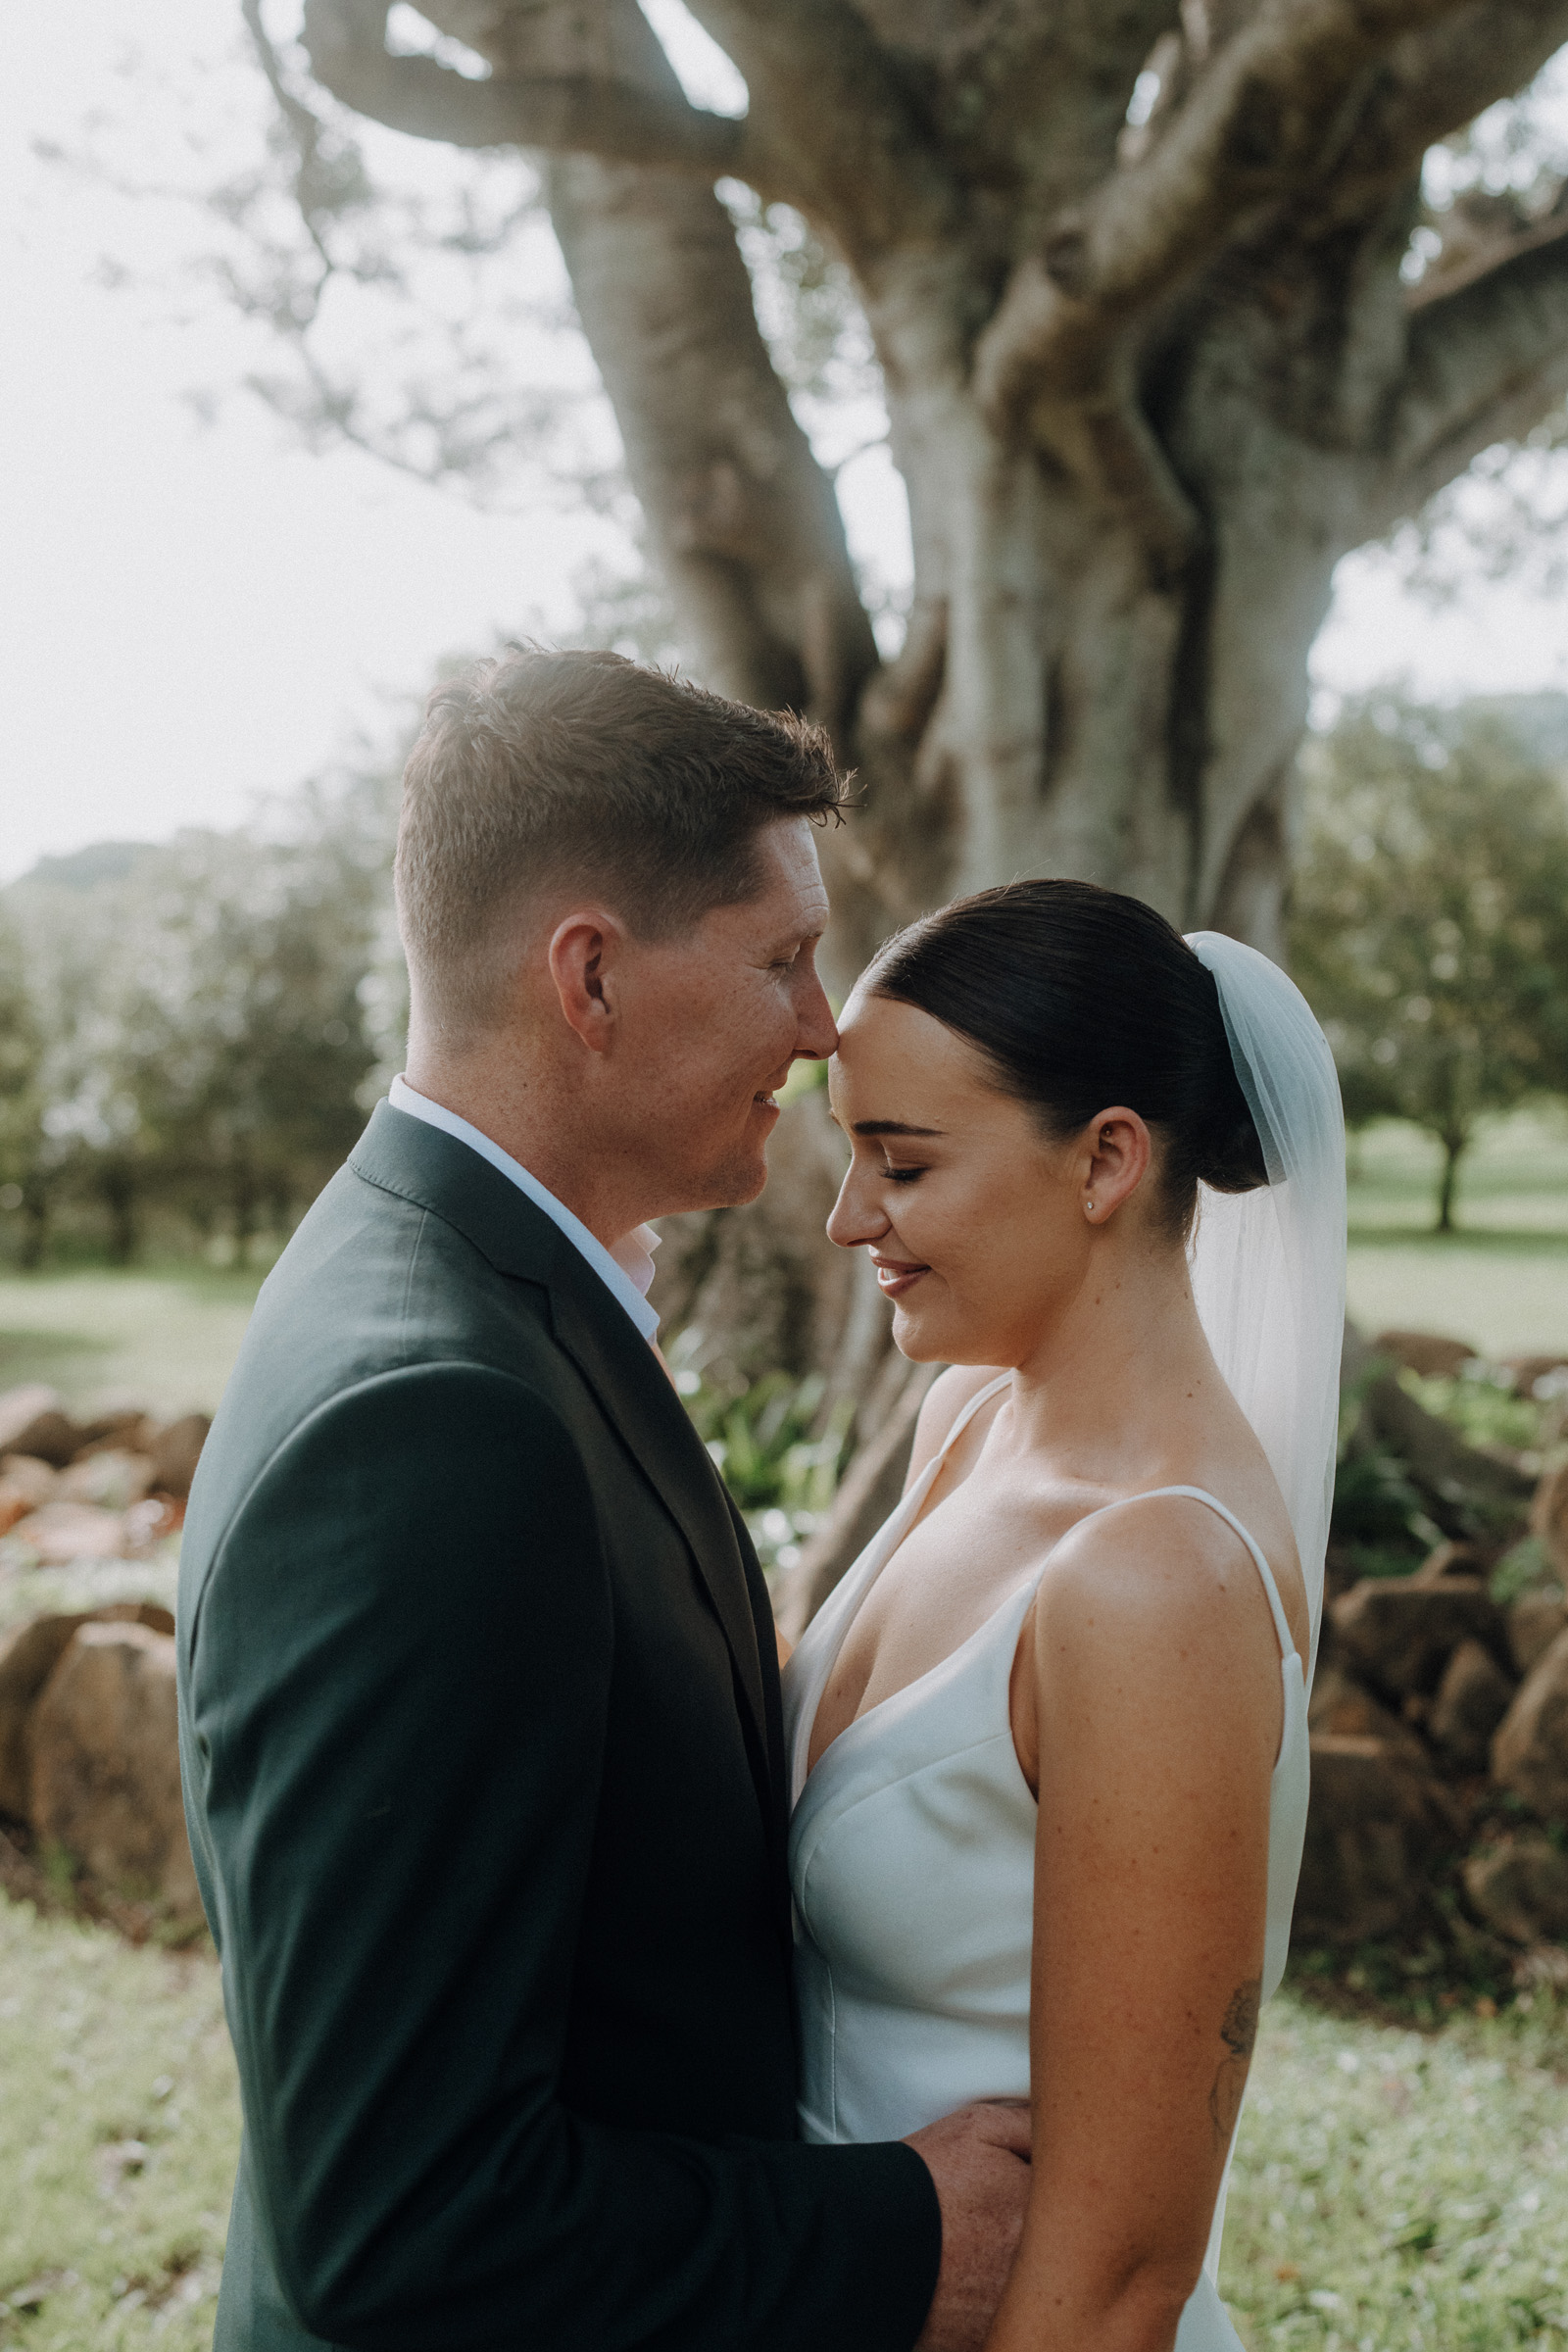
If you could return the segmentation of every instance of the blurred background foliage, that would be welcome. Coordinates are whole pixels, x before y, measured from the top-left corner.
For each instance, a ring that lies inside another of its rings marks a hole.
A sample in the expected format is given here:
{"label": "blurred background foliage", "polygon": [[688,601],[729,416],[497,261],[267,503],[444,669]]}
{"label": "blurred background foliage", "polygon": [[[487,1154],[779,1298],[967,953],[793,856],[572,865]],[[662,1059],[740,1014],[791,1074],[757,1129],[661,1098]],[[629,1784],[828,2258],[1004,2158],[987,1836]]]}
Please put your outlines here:
{"label": "blurred background foliage", "polygon": [[1403,1118],[1434,1138],[1444,1153],[1436,1212],[1439,1230],[1451,1230],[1457,1170],[1483,1114],[1568,1090],[1568,808],[1558,698],[1529,698],[1520,710],[1484,702],[1432,710],[1381,696],[1346,708],[1334,729],[1308,742],[1302,760],[1302,833],[1293,887],[1292,957],[1296,975],[1331,1037],[1352,1128],[1382,1117]]}
{"label": "blurred background foliage", "polygon": [[[399,777],[414,715],[404,711],[327,774],[264,807],[240,832],[186,831],[163,847],[110,841],[40,864],[0,893],[0,1266],[188,1256],[212,1263],[268,1262],[345,1153],[400,1059],[407,994],[389,892]],[[1352,1134],[1391,1117],[1409,1122],[1439,1147],[1433,1223],[1452,1227],[1457,1173],[1484,1116],[1568,1097],[1568,695],[1489,698],[1438,709],[1383,694],[1348,704],[1306,744],[1298,777],[1292,952],[1295,970],[1335,1045]],[[608,595],[593,634],[636,652],[662,615]],[[801,1414],[769,1396],[757,1406],[767,1455],[788,1456]],[[747,1485],[735,1440],[715,1422],[704,1435],[732,1450],[731,1478]],[[810,1502],[768,1495],[769,1507],[809,1512]]]}
{"label": "blurred background foliage", "polygon": [[69,857],[48,858],[0,894],[0,1249],[24,1269],[83,1255],[126,1265],[152,1244],[161,1255],[189,1251],[246,1262],[262,1239],[275,1249],[346,1153],[400,1054],[406,990],[389,901],[399,751],[312,783],[233,834],[187,830],[163,847],[107,842]]}

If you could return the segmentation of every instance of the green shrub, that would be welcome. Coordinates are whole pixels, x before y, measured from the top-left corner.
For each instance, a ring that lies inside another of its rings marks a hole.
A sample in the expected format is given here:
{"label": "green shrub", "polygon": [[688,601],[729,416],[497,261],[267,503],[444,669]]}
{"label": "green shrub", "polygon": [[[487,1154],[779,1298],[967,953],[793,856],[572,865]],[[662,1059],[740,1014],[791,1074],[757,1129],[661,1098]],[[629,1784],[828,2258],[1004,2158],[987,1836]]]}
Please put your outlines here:
{"label": "green shrub", "polygon": [[691,1362],[691,1349],[682,1333],[668,1351],[678,1387],[703,1440],[744,1515],[765,1571],[789,1568],[799,1556],[800,1547],[832,1504],[843,1464],[855,1403],[847,1398],[827,1404],[823,1380],[816,1375],[798,1382],[782,1371],[767,1375],[739,1394],[726,1394],[710,1386]]}

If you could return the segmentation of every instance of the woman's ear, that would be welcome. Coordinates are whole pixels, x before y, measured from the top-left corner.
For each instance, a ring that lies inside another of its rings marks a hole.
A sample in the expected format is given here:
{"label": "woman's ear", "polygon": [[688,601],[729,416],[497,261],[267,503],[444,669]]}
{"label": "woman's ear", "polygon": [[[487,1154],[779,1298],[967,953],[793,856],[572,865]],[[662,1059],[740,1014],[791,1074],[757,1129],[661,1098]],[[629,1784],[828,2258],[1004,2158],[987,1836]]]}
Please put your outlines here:
{"label": "woman's ear", "polygon": [[1153,1151],[1149,1129],[1140,1115],[1123,1104],[1099,1113],[1084,1130],[1084,1214],[1091,1226],[1101,1227],[1140,1185],[1150,1166]]}

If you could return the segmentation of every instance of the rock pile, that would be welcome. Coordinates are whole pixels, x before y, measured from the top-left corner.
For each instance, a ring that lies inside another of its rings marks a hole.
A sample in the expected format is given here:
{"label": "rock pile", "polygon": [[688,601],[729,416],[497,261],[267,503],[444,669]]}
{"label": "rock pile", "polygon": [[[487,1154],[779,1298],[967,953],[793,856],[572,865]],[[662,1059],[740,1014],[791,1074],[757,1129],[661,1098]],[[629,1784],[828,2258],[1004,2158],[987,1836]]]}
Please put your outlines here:
{"label": "rock pile", "polygon": [[[1502,1607],[1489,1582],[1500,1546],[1463,1536],[1442,1542],[1413,1574],[1360,1579],[1330,1600],[1311,1703],[1312,1795],[1296,1919],[1297,1941],[1344,1946],[1412,1936],[1434,1925],[1436,1887],[1492,1936],[1528,1950],[1568,1941],[1568,1463],[1536,1482],[1529,1524],[1544,1560],[1539,1586]],[[64,1851],[103,1888],[192,1917],[198,1901],[179,1797],[172,1617],[150,1602],[38,1616],[0,1638],[0,1821],[20,1826],[37,1852]],[[164,1425],[129,1410],[77,1424],[49,1390],[0,1395],[0,1537],[40,1564],[132,1557],[178,1525],[208,1424],[200,1414]],[[1489,1477],[1505,1511],[1520,1515],[1533,1488],[1520,1463],[1460,1448],[1467,1477]],[[1426,1369],[1458,1367],[1454,1345],[1392,1333],[1377,1344],[1387,1358],[1399,1340]],[[1379,1415],[1431,1418],[1389,1378],[1376,1393]],[[1555,1381],[1561,1358],[1521,1364],[1521,1382]],[[1432,1468],[1429,1491],[1441,1504],[1448,1473]]]}
{"label": "rock pile", "polygon": [[74,1421],[53,1390],[28,1386],[0,1395],[0,1538],[9,1538],[13,1564],[52,1567],[77,1562],[136,1558],[178,1527],[209,1423],[205,1414],[191,1413],[167,1424],[140,1410],[125,1409],[86,1422]]}
{"label": "rock pile", "polygon": [[1568,1855],[1558,1843],[1568,1817],[1568,1463],[1541,1478],[1531,1512],[1531,1530],[1557,1581],[1500,1607],[1488,1591],[1486,1550],[1466,1543],[1445,1542],[1410,1577],[1364,1579],[1330,1603],[1311,1704],[1312,1798],[1296,1922],[1297,1940],[1347,1944],[1397,1936],[1418,1929],[1431,1913],[1433,1871],[1448,1858],[1463,1855],[1457,1885],[1476,1921],[1509,1942],[1530,1946],[1568,1941]]}
{"label": "rock pile", "polygon": [[152,1904],[183,1920],[199,1913],[199,1898],[184,1826],[178,1767],[173,1617],[152,1602],[122,1602],[91,1611],[36,1617],[0,1638],[0,1815],[24,1829],[39,1854],[62,1853],[110,1896]]}
{"label": "rock pile", "polygon": [[[35,1875],[24,1855],[44,1866],[62,1855],[73,1874],[83,1873],[95,1899],[113,1906],[137,1905],[181,1921],[199,1917],[199,1902],[183,1819],[178,1772],[173,1623],[170,1610],[146,1599],[35,1615],[0,1634],[0,1858],[24,1891]],[[36,1568],[82,1567],[140,1559],[179,1527],[209,1421],[198,1413],[168,1422],[131,1408],[79,1422],[50,1389],[30,1386],[0,1395],[0,1580]],[[82,1578],[89,1600],[98,1578]]]}

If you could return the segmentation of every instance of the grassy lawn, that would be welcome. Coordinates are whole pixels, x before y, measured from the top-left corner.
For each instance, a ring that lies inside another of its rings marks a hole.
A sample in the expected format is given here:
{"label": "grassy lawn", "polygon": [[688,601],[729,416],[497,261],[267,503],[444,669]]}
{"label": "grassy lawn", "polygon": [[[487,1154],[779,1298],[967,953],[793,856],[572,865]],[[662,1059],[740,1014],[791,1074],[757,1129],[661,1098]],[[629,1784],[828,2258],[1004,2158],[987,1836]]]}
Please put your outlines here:
{"label": "grassy lawn", "polygon": [[[1460,1179],[1458,1234],[1432,1233],[1437,1149],[1409,1128],[1391,1123],[1366,1132],[1352,1147],[1349,1279],[1350,1311],[1370,1330],[1398,1325],[1456,1333],[1496,1355],[1568,1344],[1568,1118],[1565,1114],[1524,1113],[1486,1128]],[[167,1413],[217,1405],[263,1275],[187,1264],[147,1269],[0,1274],[0,1387],[46,1380],[79,1407],[125,1395]]]}
{"label": "grassy lawn", "polygon": [[0,1896],[0,2346],[35,2352],[128,2352],[144,2344],[190,2352],[210,2343],[238,2132],[238,2102],[216,1968],[211,1959],[131,1948],[108,1930],[37,1915]]}
{"label": "grassy lawn", "polygon": [[1284,1995],[1265,2014],[1232,2179],[1220,2286],[1252,2352],[1275,2346],[1313,2347],[1316,2352],[1494,2352],[1516,2346],[1560,2346],[1568,2335],[1568,2017],[1540,1994],[1528,2015],[1512,2009],[1494,2021],[1462,2016],[1429,2036],[1333,2017]]}
{"label": "grassy lawn", "polygon": [[[1479,1350],[1502,1355],[1568,1345],[1568,1114],[1524,1113],[1486,1128],[1460,1178],[1458,1234],[1445,1237],[1431,1233],[1438,1151],[1412,1130],[1391,1123],[1369,1131],[1352,1147],[1349,1276],[1350,1312],[1370,1331],[1393,1326],[1438,1330],[1472,1339]],[[186,1264],[144,1269],[0,1274],[0,1387],[46,1380],[80,1408],[127,1396],[168,1414],[215,1407],[232,1364],[263,1274]]]}
{"label": "grassy lawn", "polygon": [[165,1415],[215,1408],[232,1365],[263,1275],[190,1265],[145,1271],[97,1269],[0,1276],[0,1390],[26,1382],[46,1381],[81,1408],[122,1396]]}
{"label": "grassy lawn", "polygon": [[1525,1113],[1487,1126],[1460,1175],[1456,1233],[1445,1237],[1432,1232],[1439,1155],[1437,1147],[1406,1127],[1389,1122],[1352,1143],[1348,1291],[1351,1315],[1370,1333],[1389,1326],[1439,1331],[1471,1340],[1479,1352],[1501,1355],[1568,1347],[1568,1114]]}
{"label": "grassy lawn", "polygon": [[[1252,2352],[1283,2345],[1334,2352],[1478,2352],[1561,2343],[1568,2328],[1568,2028],[1546,2003],[1489,2022],[1462,2016],[1432,2036],[1329,2016],[1285,1994],[1265,2016],[1231,2193],[1221,2285]],[[0,1896],[0,2346],[24,2352],[130,2352],[145,2344],[191,2352],[208,2343],[237,2140],[237,2101],[212,1959],[129,1949],[107,1930],[37,1916]]]}

